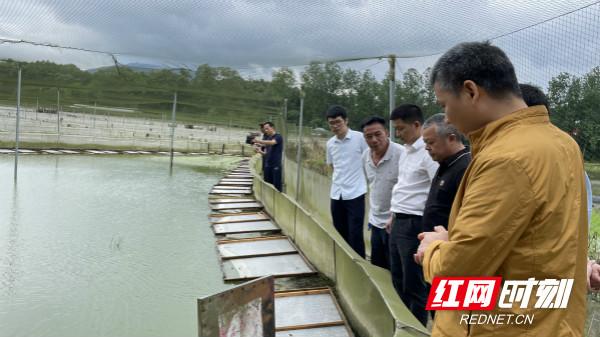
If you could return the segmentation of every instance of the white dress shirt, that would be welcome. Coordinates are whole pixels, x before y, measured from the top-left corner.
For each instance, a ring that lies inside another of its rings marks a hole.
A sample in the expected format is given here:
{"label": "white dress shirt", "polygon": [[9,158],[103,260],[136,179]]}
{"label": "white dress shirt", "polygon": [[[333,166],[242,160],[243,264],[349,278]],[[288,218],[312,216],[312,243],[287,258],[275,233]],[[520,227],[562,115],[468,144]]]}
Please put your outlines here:
{"label": "white dress shirt", "polygon": [[425,149],[425,144],[421,136],[412,145],[405,144],[405,154],[399,159],[399,169],[398,182],[393,186],[391,205],[391,212],[423,216],[422,215],[431,185],[432,180],[435,175],[438,168],[439,164],[433,160]]}
{"label": "white dress shirt", "polygon": [[341,200],[349,200],[354,199],[366,193],[367,189],[366,182],[362,165],[362,154],[367,148],[366,142],[362,133],[348,129],[348,131],[343,139],[339,139],[336,135],[328,140],[326,148],[327,164],[332,164],[334,169],[330,194],[330,199]]}
{"label": "white dress shirt", "polygon": [[390,141],[388,148],[386,152],[377,165],[374,164],[371,154],[371,150],[369,147],[363,154],[363,162],[367,180],[369,184],[369,223],[374,226],[380,228],[384,228],[387,221],[390,217],[390,210],[392,190],[398,179],[398,164],[401,157],[405,151],[404,147],[399,144]]}

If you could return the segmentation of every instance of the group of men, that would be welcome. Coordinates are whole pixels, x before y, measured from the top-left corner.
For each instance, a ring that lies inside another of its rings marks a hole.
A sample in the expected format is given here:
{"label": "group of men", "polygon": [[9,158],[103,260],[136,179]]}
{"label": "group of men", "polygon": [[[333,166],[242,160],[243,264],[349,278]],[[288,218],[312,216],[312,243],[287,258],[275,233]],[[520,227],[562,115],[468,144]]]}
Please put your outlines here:
{"label": "group of men", "polygon": [[[550,123],[547,108],[538,102],[526,103],[512,64],[503,51],[487,42],[459,44],[444,54],[436,63],[430,77],[437,99],[446,114],[436,114],[425,121],[420,106],[404,103],[393,110],[390,118],[402,146],[390,141],[385,119],[373,116],[363,121],[360,132],[349,129],[347,111],[339,105],[331,106],[325,115],[334,135],[327,143],[327,162],[334,169],[330,194],[333,225],[359,256],[366,257],[363,233],[366,194],[369,189],[368,227],[371,231],[371,260],[373,264],[390,269],[394,286],[401,299],[419,321],[426,325],[429,316],[425,309],[430,283],[435,276],[501,276],[503,280],[552,279],[574,279],[568,310],[538,309],[532,326],[460,324],[461,311],[437,311],[432,336],[521,336],[582,336],[586,313],[586,293],[589,287],[600,287],[600,266],[587,259],[588,227],[588,207],[582,155],[576,141]],[[504,312],[519,313],[517,309],[494,309],[491,313]],[[464,147],[462,134],[468,136],[470,147]]]}
{"label": "group of men", "polygon": [[334,135],[327,143],[327,161],[333,168],[331,195],[331,212],[334,225],[340,234],[359,255],[365,257],[363,230],[367,184],[369,188],[369,202],[368,225],[371,232],[371,263],[390,270],[394,287],[405,304],[425,326],[429,317],[425,308],[428,293],[428,286],[424,279],[422,267],[414,260],[420,242],[418,238],[419,234],[433,230],[436,225],[446,228],[453,200],[463,175],[471,159],[470,151],[463,145],[461,134],[455,127],[447,123],[443,113],[436,114],[425,121],[421,109],[415,104],[402,104],[392,111],[391,117],[397,137],[402,141],[403,145],[390,141],[385,119],[375,116],[366,119],[361,125],[362,133],[349,129],[347,112],[340,106],[331,106],[327,112],[327,118]]}

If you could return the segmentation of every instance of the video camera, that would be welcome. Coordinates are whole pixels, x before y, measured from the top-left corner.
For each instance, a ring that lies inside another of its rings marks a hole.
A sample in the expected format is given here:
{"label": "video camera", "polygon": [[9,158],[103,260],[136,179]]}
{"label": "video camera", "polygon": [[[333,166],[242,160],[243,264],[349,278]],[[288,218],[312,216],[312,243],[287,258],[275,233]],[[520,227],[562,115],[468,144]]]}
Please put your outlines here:
{"label": "video camera", "polygon": [[251,145],[253,144],[253,140],[257,137],[261,135],[260,133],[256,132],[250,132],[246,137],[245,143]]}

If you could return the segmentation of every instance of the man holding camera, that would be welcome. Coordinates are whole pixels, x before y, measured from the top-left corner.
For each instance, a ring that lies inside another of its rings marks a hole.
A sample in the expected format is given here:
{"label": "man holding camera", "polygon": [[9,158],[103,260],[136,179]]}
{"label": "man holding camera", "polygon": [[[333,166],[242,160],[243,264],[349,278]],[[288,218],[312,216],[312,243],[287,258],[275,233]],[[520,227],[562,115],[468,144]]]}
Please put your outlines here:
{"label": "man holding camera", "polygon": [[263,156],[264,156],[263,167],[265,181],[274,185],[277,190],[281,192],[282,190],[282,165],[283,143],[283,138],[280,134],[276,132],[273,122],[265,122],[262,125],[263,132],[267,136],[261,140],[255,138],[252,143],[255,144],[264,145],[265,149]]}

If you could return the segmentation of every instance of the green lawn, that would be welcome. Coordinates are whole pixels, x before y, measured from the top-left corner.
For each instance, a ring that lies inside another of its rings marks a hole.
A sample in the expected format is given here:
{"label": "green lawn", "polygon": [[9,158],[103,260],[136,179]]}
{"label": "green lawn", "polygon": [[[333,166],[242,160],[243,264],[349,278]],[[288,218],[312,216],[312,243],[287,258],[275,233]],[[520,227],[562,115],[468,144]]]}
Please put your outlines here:
{"label": "green lawn", "polygon": [[596,209],[593,209],[591,223],[591,232],[594,233],[600,237],[600,210]]}
{"label": "green lawn", "polygon": [[591,180],[600,180],[600,163],[593,163],[587,162],[589,163],[585,163],[585,169],[588,175]]}

